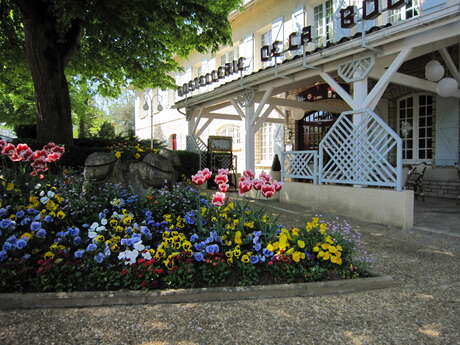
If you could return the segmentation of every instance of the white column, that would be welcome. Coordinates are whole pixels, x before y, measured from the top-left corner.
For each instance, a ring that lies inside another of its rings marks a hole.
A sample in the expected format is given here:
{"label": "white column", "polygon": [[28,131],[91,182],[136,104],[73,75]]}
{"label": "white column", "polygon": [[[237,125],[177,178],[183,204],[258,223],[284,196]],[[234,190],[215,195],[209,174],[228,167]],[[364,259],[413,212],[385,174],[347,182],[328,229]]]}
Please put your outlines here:
{"label": "white column", "polygon": [[245,169],[255,171],[255,132],[254,119],[255,111],[254,100],[253,100],[245,104],[245,120],[244,118],[245,124]]}
{"label": "white column", "polygon": [[195,129],[195,124],[196,120],[194,115],[192,109],[188,108],[185,109],[188,129],[186,143],[186,149],[190,151],[194,151],[194,147],[191,146],[191,142],[193,135],[194,137]]}
{"label": "white column", "polygon": [[[353,84],[353,100],[356,105],[360,108],[362,108],[368,94],[368,78],[363,78],[365,79],[354,81]],[[355,145],[356,152],[355,156],[358,164],[354,164],[354,167],[357,168],[363,164],[361,157],[362,154],[361,151],[363,149],[362,144],[365,138],[363,136],[366,134],[362,132],[360,133],[356,133],[357,136],[362,136],[360,137],[364,139],[362,141],[358,141]],[[365,114],[363,113],[357,113],[353,115],[353,122],[355,126],[359,126],[361,122],[367,120],[364,118]],[[366,174],[358,169],[359,170],[355,170],[355,177],[360,180],[364,180],[366,178]],[[367,187],[364,185],[354,185],[354,187]],[[359,73],[358,71],[354,73]]]}

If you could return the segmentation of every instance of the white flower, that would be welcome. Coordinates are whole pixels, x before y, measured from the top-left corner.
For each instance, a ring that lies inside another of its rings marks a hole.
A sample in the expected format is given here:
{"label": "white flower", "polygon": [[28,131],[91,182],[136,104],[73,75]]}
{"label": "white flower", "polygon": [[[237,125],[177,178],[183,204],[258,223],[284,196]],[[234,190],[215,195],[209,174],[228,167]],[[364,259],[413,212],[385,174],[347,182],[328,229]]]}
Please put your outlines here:
{"label": "white flower", "polygon": [[42,196],[46,195],[45,194],[44,191],[41,191],[39,195]]}
{"label": "white flower", "polygon": [[96,232],[100,232],[107,229],[106,228],[105,226],[100,226],[96,228]]}
{"label": "white flower", "polygon": [[139,254],[140,253],[136,250],[127,250],[118,254],[118,259],[121,260],[125,261],[125,264],[132,264],[136,263],[136,260]]}
{"label": "white flower", "polygon": [[47,195],[50,199],[54,197],[55,195],[55,193],[51,191],[49,191],[48,190]]}
{"label": "white flower", "polygon": [[108,222],[107,219],[103,218],[101,221],[101,224],[105,226],[105,224],[106,226]]}
{"label": "white flower", "polygon": [[34,188],[38,190],[39,189],[41,188],[41,184],[36,184]]}
{"label": "white flower", "polygon": [[44,196],[40,198],[40,202],[43,204],[46,204],[49,200],[49,198],[45,196]]}
{"label": "white flower", "polygon": [[143,252],[142,255],[145,260],[151,260],[152,258],[152,257],[149,251],[145,251],[147,252]]}
{"label": "white flower", "polygon": [[88,234],[88,238],[92,238],[90,239],[97,237],[98,235],[97,233],[93,231],[89,231]]}
{"label": "white flower", "polygon": [[140,242],[136,242],[133,247],[135,247],[133,248],[138,251],[142,251],[146,248],[145,247],[142,243],[142,241],[138,241]]}
{"label": "white flower", "polygon": [[89,229],[93,231],[95,231],[95,229],[100,225],[96,222],[94,222],[90,227]]}

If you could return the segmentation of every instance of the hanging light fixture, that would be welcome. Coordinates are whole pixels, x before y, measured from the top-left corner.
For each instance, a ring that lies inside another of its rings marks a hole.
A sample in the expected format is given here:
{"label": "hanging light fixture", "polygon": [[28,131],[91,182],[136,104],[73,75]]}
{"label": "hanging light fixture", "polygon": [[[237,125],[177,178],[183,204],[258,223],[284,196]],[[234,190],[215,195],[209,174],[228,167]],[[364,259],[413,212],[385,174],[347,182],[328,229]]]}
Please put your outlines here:
{"label": "hanging light fixture", "polygon": [[445,98],[454,96],[458,89],[458,82],[454,78],[446,77],[448,78],[444,78],[438,82],[437,88],[437,92],[440,96]]}
{"label": "hanging light fixture", "polygon": [[443,78],[444,74],[445,74],[445,70],[441,63],[439,61],[435,60],[431,60],[426,64],[425,69],[425,75],[426,79],[432,81],[432,82],[436,82]]}

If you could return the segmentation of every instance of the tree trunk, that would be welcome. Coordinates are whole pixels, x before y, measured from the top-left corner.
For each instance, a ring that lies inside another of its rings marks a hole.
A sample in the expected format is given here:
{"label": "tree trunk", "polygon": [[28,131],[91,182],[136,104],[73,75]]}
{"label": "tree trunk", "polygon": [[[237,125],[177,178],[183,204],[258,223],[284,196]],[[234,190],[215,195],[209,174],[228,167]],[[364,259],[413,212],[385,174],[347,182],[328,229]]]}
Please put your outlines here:
{"label": "tree trunk", "polygon": [[72,129],[70,97],[67,81],[64,72],[70,42],[65,42],[65,35],[59,35],[56,28],[56,20],[49,15],[45,5],[39,0],[28,2],[27,8],[21,7],[24,18],[24,25],[26,53],[33,80],[36,98],[37,114],[37,139],[44,142],[51,141],[62,144],[71,144],[73,136]]}

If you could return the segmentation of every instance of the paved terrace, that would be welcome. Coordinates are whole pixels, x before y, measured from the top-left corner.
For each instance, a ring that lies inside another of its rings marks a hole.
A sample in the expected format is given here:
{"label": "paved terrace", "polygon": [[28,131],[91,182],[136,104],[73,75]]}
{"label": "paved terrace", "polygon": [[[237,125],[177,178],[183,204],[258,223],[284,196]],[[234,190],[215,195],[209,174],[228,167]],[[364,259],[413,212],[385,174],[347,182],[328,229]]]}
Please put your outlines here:
{"label": "paved terrace", "polygon": [[[393,276],[399,283],[399,287],[362,293],[306,298],[264,299],[248,301],[146,306],[132,306],[74,309],[48,309],[21,311],[0,312],[0,345],[22,344],[86,345],[167,345],[229,344],[268,345],[314,344],[387,345],[460,344],[460,207],[453,202],[444,202],[441,207],[439,201],[427,199],[426,204],[417,202],[416,229],[406,232],[384,226],[348,220],[361,233],[370,253],[374,254],[375,261],[371,269],[382,274]],[[280,216],[280,222],[288,225],[301,224],[315,213],[309,209],[278,204],[271,202],[262,202],[272,212]]]}

